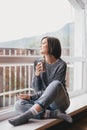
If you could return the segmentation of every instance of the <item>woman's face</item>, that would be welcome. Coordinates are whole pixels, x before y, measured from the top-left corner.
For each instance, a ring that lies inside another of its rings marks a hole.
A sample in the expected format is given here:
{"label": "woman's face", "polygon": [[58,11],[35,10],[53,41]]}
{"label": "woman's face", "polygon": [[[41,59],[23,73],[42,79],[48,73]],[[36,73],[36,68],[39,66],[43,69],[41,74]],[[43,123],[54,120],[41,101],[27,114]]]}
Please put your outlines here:
{"label": "woman's face", "polygon": [[48,54],[48,43],[47,38],[46,38],[42,40],[41,43],[40,48],[40,52],[41,54],[46,55]]}

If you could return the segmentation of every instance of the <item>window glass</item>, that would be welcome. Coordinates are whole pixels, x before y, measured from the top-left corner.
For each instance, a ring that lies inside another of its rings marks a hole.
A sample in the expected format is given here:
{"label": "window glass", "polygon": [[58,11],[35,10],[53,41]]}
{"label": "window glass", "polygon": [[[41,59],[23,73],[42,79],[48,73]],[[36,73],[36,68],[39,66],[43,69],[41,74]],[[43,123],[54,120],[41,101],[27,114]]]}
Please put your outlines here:
{"label": "window glass", "polygon": [[58,0],[25,0],[12,0],[14,1],[8,0],[9,1],[2,0],[4,1],[0,1],[0,43],[0,47],[11,48],[25,48],[23,49],[30,48],[37,48],[38,50],[40,39],[45,35],[51,35],[59,38],[61,42],[63,50],[61,54],[65,56],[74,55],[74,34],[75,28],[74,30],[75,24],[74,15],[74,9],[72,5],[70,4],[68,0],[61,0],[59,3]]}
{"label": "window glass", "polygon": [[[12,0],[14,1],[10,0],[7,1],[3,0],[4,1],[0,1],[0,56],[6,57],[17,56],[25,56],[36,55],[38,55],[38,51],[40,43],[41,38],[44,36],[48,35],[58,37],[61,43],[62,47],[62,56],[67,58],[65,59],[68,67],[66,79],[67,79],[67,87],[70,92],[78,91],[83,89],[83,72],[84,64],[82,59],[84,52],[83,44],[84,42],[84,35],[83,37],[84,31],[84,11],[83,9],[74,7],[68,0],[60,0],[58,3],[58,0]],[[12,64],[0,64],[0,109],[8,107],[14,105],[14,104],[16,100],[16,95],[19,93],[24,93],[33,92],[31,87],[32,73],[32,65],[30,64],[16,64],[10,63]],[[76,59],[72,60],[73,57],[79,57]],[[80,60],[79,62],[79,58],[81,58]],[[69,60],[66,59],[68,58]],[[79,71],[79,76],[78,74]]]}

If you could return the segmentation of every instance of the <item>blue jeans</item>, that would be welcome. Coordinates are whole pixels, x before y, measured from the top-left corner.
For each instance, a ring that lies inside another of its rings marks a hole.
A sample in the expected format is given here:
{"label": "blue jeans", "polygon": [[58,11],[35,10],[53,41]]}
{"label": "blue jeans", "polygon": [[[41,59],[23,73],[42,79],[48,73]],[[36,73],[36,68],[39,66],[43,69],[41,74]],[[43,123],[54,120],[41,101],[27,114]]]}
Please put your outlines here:
{"label": "blue jeans", "polygon": [[38,103],[43,109],[43,111],[37,116],[34,118],[41,118],[42,115],[45,109],[55,110],[57,109],[61,109],[59,110],[64,111],[69,107],[70,103],[69,96],[66,90],[63,85],[58,81],[56,80],[54,81],[49,84],[44,92],[40,98],[39,98],[35,101],[31,100],[29,101],[25,100],[21,100],[21,99],[17,101],[16,100],[15,107],[16,111],[20,113],[22,113],[28,110],[36,103]]}

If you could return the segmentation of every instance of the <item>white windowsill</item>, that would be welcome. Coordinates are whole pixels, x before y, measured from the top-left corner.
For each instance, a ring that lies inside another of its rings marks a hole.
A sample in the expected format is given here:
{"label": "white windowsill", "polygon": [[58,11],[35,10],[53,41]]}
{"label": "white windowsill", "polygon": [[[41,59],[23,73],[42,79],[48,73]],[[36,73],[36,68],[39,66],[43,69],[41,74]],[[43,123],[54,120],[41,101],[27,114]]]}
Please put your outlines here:
{"label": "white windowsill", "polygon": [[[13,130],[11,129],[17,130],[21,129],[22,130],[28,130],[26,129],[35,130],[41,130],[39,129],[43,130],[49,127],[50,126],[51,126],[60,122],[62,121],[58,119],[50,119],[42,120],[32,119],[28,122],[30,123],[25,124],[20,126],[14,127],[10,124],[9,125],[8,120],[1,121],[0,124],[0,129],[5,130]],[[71,104],[69,108],[67,109],[67,113],[73,115],[77,113],[75,112],[84,107],[87,107],[87,93],[85,93],[79,96],[73,97],[69,100],[71,100]]]}

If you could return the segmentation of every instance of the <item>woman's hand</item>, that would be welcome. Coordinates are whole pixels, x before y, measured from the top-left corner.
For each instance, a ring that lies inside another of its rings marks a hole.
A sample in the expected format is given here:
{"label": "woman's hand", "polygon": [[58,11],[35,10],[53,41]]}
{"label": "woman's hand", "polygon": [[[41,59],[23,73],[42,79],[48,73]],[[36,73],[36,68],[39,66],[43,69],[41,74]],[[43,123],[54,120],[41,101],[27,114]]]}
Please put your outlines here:
{"label": "woman's hand", "polygon": [[38,76],[39,76],[42,71],[43,71],[43,67],[42,62],[38,62],[37,66],[36,64],[36,68],[35,75]]}
{"label": "woman's hand", "polygon": [[29,100],[30,98],[31,97],[27,94],[21,94],[17,96],[19,99]]}

